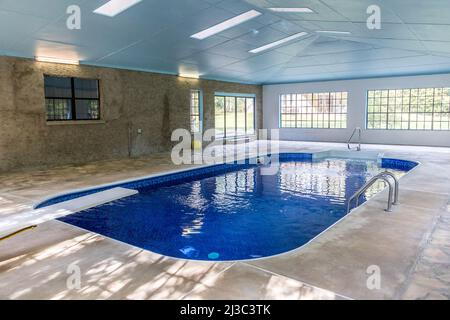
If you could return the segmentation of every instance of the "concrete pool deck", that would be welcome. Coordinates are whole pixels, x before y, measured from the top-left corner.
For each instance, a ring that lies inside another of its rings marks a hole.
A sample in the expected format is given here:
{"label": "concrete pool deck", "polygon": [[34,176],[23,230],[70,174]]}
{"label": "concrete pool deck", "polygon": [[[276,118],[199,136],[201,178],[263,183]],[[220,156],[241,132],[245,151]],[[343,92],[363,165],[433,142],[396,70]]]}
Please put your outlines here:
{"label": "concrete pool deck", "polygon": [[[422,165],[400,180],[400,203],[390,214],[383,211],[385,204],[385,190],[304,247],[285,254],[253,261],[220,263],[188,261],[165,257],[55,220],[44,223],[34,229],[0,242],[0,299],[347,299],[450,299],[450,148],[442,148],[370,145],[363,145],[363,150],[380,151],[388,157],[420,161]],[[44,170],[34,170],[0,175],[0,218],[12,218],[28,211],[42,199],[57,193],[178,169],[171,162],[169,154],[158,154],[147,158],[103,161],[77,166],[67,166]],[[332,148],[346,149],[344,144],[295,142],[281,142],[280,151],[320,151]],[[380,268],[381,289],[367,289],[368,270],[371,265]],[[81,279],[80,288],[70,288],[71,275],[80,270]]]}

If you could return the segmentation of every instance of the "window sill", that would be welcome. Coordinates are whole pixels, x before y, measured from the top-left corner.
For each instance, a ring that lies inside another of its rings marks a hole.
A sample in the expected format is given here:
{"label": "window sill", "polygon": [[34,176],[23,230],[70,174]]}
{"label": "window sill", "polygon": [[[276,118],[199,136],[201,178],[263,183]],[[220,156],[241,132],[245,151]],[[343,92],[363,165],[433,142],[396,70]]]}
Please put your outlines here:
{"label": "window sill", "polygon": [[67,125],[89,125],[100,124],[104,124],[107,122],[103,120],[67,120],[65,121],[46,121],[46,125],[50,126]]}

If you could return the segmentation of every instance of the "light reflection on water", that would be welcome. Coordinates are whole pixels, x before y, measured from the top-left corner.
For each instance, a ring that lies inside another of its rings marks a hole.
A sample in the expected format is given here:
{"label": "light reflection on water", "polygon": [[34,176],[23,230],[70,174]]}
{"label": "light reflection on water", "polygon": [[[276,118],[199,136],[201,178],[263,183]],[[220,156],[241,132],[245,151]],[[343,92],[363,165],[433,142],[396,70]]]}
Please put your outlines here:
{"label": "light reflection on water", "polygon": [[[294,161],[280,162],[278,174],[270,176],[261,175],[261,167],[249,166],[237,171],[161,187],[141,188],[139,194],[62,218],[62,220],[92,231],[165,255],[184,258],[206,260],[239,260],[273,255],[297,248],[327,228],[345,215],[347,200],[369,179],[385,169],[379,167],[376,162],[356,160],[330,159],[318,162]],[[384,188],[384,183],[380,182],[372,186],[361,199],[361,203]],[[399,177],[406,172],[388,169]]]}
{"label": "light reflection on water", "polygon": [[[385,169],[380,168],[375,161],[352,160],[349,168],[349,160],[339,159],[329,159],[318,162],[292,162],[280,163],[278,173],[275,177],[278,181],[278,188],[281,194],[287,194],[299,197],[314,199],[314,196],[328,197],[331,203],[339,205],[346,205],[349,197],[368,180]],[[247,195],[254,193],[260,170],[256,168],[235,172],[230,172],[215,178],[215,190],[212,204],[217,208],[227,210],[238,208],[243,209],[248,208],[252,203]],[[188,237],[195,233],[200,233],[203,225],[205,216],[203,210],[199,210],[193,219],[183,226],[182,236]],[[186,205],[193,208],[202,208],[207,201],[200,191],[199,181],[192,184],[192,194],[186,198]],[[382,181],[378,181],[361,196],[362,203],[384,189],[387,185]],[[403,175],[403,171],[390,169],[389,171],[395,174],[399,178]],[[272,180],[269,176],[265,180]],[[349,194],[348,189],[353,191]],[[352,184],[347,187],[347,183]]]}

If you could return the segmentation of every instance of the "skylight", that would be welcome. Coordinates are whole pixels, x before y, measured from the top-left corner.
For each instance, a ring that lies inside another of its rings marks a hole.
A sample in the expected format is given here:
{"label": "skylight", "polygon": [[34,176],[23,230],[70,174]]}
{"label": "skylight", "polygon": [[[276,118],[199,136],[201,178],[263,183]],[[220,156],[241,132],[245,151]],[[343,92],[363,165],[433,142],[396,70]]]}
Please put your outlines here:
{"label": "skylight", "polygon": [[110,17],[113,17],[126,10],[133,6],[142,1],[143,0],[110,0],[110,1],[106,3],[92,12]]}
{"label": "skylight", "polygon": [[306,35],[308,33],[304,32],[300,32],[279,40],[265,45],[251,50],[248,52],[253,53],[258,53],[264,51],[265,51],[274,47],[279,46],[283,44],[288,42]]}
{"label": "skylight", "polygon": [[257,17],[261,15],[261,13],[255,10],[250,10],[233,18],[229,19],[202,31],[195,34],[191,35],[191,38],[202,40],[216,34],[233,27],[250,20]]}
{"label": "skylight", "polygon": [[267,8],[267,9],[275,12],[290,13],[314,13],[314,11],[312,9],[304,7],[303,8],[297,7],[299,8],[291,8],[287,7],[283,8],[275,7],[271,7],[273,8]]}
{"label": "skylight", "polygon": [[317,33],[321,33],[336,34],[350,34],[352,33],[347,31],[343,31],[327,30],[319,30],[321,31],[316,31]]}

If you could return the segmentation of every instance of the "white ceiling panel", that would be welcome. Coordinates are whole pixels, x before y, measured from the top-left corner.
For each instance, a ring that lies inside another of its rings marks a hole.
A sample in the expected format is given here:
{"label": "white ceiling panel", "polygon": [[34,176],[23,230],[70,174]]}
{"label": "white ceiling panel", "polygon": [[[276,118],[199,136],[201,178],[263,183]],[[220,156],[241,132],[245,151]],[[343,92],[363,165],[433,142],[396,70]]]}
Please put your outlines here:
{"label": "white ceiling panel", "polygon": [[[339,78],[353,78],[447,72],[449,68],[450,50],[450,0],[375,0],[165,0],[144,0],[114,17],[108,17],[92,12],[109,0],[0,0],[0,54],[34,58],[37,54],[64,59],[79,59],[81,64],[100,65],[175,74],[186,72],[197,73],[204,78],[250,83],[274,83],[298,81],[329,80]],[[202,40],[190,38],[194,34],[250,10],[258,10],[262,15]],[[67,15],[66,10],[69,5],[79,5],[82,17],[80,30],[69,30],[66,26]],[[381,8],[381,30],[370,30],[366,27],[367,7],[375,4]],[[249,51],[300,32],[307,32],[305,36],[256,54]],[[268,7],[299,7],[309,7],[315,13],[285,13],[269,11]],[[347,34],[316,33],[323,30],[351,32]]]}

